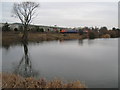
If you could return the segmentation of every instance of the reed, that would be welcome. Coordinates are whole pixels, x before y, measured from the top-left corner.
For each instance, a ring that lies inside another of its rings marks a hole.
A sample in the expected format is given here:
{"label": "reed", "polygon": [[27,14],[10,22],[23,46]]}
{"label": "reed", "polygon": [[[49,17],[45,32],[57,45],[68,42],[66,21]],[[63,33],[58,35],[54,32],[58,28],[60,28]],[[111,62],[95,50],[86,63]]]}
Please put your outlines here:
{"label": "reed", "polygon": [[21,76],[13,74],[3,73],[2,74],[2,88],[83,88],[82,90],[86,88],[86,86],[79,81],[75,81],[66,83],[63,82],[65,81],[58,79],[56,79],[49,81],[43,78],[39,79],[36,79],[32,77],[25,78]]}

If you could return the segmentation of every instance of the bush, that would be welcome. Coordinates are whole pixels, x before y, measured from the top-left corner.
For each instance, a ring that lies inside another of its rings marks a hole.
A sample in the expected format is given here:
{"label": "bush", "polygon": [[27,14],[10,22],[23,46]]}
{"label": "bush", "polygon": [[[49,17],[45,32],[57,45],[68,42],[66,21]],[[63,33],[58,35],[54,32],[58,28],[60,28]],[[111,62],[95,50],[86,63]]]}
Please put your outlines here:
{"label": "bush", "polygon": [[2,31],[10,31],[10,28],[8,23],[6,22],[2,28]]}
{"label": "bush", "polygon": [[104,34],[106,35],[102,35],[102,38],[110,38],[110,34]]}
{"label": "bush", "polygon": [[18,31],[17,27],[16,29],[15,27],[14,31]]}
{"label": "bush", "polygon": [[95,38],[95,34],[93,32],[89,32],[89,39],[94,39]]}
{"label": "bush", "polygon": [[44,32],[44,29],[42,28],[37,28],[37,31],[40,32]]}

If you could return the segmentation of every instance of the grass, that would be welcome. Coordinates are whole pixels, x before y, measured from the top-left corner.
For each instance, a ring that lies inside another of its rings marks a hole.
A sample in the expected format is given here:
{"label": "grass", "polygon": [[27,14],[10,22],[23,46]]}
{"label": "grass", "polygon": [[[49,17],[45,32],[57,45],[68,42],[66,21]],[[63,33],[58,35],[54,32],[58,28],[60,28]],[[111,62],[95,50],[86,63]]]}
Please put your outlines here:
{"label": "grass", "polygon": [[60,79],[56,79],[49,81],[47,81],[47,80],[43,78],[39,79],[36,79],[32,77],[26,78],[24,78],[18,75],[5,73],[2,73],[2,88],[84,88],[81,90],[86,90],[86,86],[79,81],[69,82],[70,83],[65,83],[61,80]]}
{"label": "grass", "polygon": [[[33,32],[29,32],[28,35],[28,41],[31,42],[47,41],[54,40],[62,40],[77,39],[82,39],[83,37],[78,34],[69,34],[55,33],[47,33]],[[3,32],[2,35],[2,44],[6,46],[7,45],[11,44],[18,43],[21,41],[22,37],[22,33],[18,32]]]}

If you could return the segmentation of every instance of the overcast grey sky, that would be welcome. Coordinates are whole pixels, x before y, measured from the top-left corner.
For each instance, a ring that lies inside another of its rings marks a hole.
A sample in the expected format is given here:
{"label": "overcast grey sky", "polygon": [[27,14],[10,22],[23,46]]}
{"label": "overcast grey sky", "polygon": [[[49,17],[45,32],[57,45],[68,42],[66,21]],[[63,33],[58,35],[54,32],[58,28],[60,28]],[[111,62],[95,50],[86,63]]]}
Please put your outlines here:
{"label": "overcast grey sky", "polygon": [[[108,28],[117,27],[118,27],[118,3],[116,2],[40,2],[40,6],[37,10],[37,15],[34,19],[32,23],[32,24],[43,25],[54,25],[66,27],[81,27],[85,26],[92,27],[96,26],[100,27],[103,26],[107,26]],[[14,2],[2,2],[0,5],[2,6],[2,10],[0,10],[0,13],[2,13],[2,16],[0,16],[2,19],[0,22],[7,22],[11,23],[20,22],[20,20],[16,18],[12,17],[12,7]]]}

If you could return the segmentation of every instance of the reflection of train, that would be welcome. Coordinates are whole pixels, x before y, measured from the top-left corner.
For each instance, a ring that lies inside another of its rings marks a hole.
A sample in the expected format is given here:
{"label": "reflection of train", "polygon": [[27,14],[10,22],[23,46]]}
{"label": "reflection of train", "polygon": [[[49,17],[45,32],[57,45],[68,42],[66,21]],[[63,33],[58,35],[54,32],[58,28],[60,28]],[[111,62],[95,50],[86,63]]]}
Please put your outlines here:
{"label": "reflection of train", "polygon": [[74,30],[67,30],[63,29],[59,31],[61,32],[59,33],[78,33],[78,31]]}

